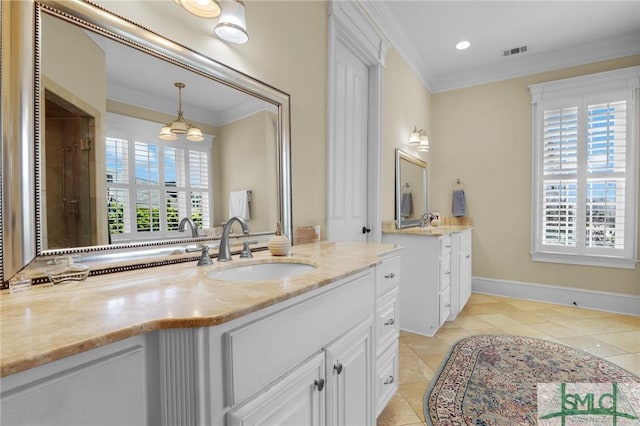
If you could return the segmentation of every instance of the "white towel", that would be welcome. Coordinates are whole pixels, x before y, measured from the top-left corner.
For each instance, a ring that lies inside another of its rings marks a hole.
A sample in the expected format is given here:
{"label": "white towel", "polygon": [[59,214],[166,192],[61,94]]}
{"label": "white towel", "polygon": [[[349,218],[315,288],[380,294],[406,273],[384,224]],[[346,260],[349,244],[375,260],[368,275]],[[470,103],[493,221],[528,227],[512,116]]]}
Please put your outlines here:
{"label": "white towel", "polygon": [[238,216],[245,220],[250,220],[250,213],[249,198],[250,190],[242,190],[240,191],[233,191],[230,193],[229,206],[229,218],[236,216]]}

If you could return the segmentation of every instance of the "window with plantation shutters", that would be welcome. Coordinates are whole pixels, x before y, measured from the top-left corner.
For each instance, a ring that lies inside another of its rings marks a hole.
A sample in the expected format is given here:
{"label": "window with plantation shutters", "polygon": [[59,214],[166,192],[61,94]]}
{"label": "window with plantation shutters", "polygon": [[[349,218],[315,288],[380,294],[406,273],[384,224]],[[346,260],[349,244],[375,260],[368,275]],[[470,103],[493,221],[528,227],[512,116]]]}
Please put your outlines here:
{"label": "window with plantation shutters", "polygon": [[637,260],[638,214],[636,200],[638,189],[638,87],[640,83],[640,66],[621,70],[530,86],[533,109],[533,148],[532,241],[531,254],[533,260],[615,267],[634,268]]}
{"label": "window with plantation shutters", "polygon": [[191,236],[178,232],[179,220],[188,216],[201,228],[209,228],[213,220],[210,194],[211,162],[211,142],[189,142],[185,140],[163,141],[158,139],[159,124],[110,113],[107,120],[106,159],[109,233],[112,242],[123,242],[183,236]]}

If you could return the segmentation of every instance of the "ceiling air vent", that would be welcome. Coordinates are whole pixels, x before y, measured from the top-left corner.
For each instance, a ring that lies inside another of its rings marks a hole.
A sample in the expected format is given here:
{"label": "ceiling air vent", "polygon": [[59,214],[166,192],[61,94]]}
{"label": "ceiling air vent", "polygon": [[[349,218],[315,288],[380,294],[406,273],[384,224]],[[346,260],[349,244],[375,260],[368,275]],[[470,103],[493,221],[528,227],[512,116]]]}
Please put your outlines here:
{"label": "ceiling air vent", "polygon": [[525,45],[523,46],[522,46],[506,50],[503,51],[503,56],[509,56],[513,55],[527,52],[529,46]]}

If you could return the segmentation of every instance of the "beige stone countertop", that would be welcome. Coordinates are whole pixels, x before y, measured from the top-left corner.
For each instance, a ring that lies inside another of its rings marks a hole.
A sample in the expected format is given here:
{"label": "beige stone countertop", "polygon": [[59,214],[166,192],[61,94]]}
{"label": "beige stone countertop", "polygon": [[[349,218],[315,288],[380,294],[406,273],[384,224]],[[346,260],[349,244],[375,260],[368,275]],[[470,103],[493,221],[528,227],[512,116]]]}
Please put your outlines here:
{"label": "beige stone countertop", "polygon": [[[289,257],[274,257],[267,251],[254,253],[254,259],[238,259],[236,255],[232,262],[220,263],[214,260],[213,266],[197,267],[196,261],[91,277],[83,282],[56,286],[44,285],[33,286],[31,290],[18,293],[0,292],[0,378],[5,376],[132,336],[165,328],[204,327],[217,325],[334,282],[349,275],[369,268],[380,262],[379,256],[399,249],[393,244],[334,243],[327,241],[294,246]],[[207,277],[208,272],[251,263],[264,263],[271,261],[312,263],[317,269],[290,278],[260,281],[218,281]]]}
{"label": "beige stone countertop", "polygon": [[430,226],[424,228],[417,226],[408,228],[398,229],[393,226],[386,226],[382,229],[384,234],[400,234],[415,235],[436,236],[440,236],[462,231],[472,229],[472,225],[448,225],[442,226],[435,227]]}

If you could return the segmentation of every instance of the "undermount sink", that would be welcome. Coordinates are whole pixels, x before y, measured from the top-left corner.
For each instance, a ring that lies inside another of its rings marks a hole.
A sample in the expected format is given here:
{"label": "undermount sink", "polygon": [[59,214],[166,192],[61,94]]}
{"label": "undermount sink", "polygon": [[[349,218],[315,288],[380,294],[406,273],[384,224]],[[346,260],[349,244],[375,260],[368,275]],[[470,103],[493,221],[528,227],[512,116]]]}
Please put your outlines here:
{"label": "undermount sink", "polygon": [[213,279],[228,281],[259,281],[264,280],[279,279],[296,276],[308,272],[315,270],[316,266],[310,264],[293,262],[271,262],[267,263],[258,263],[254,264],[233,266],[225,269],[209,271],[208,276]]}

